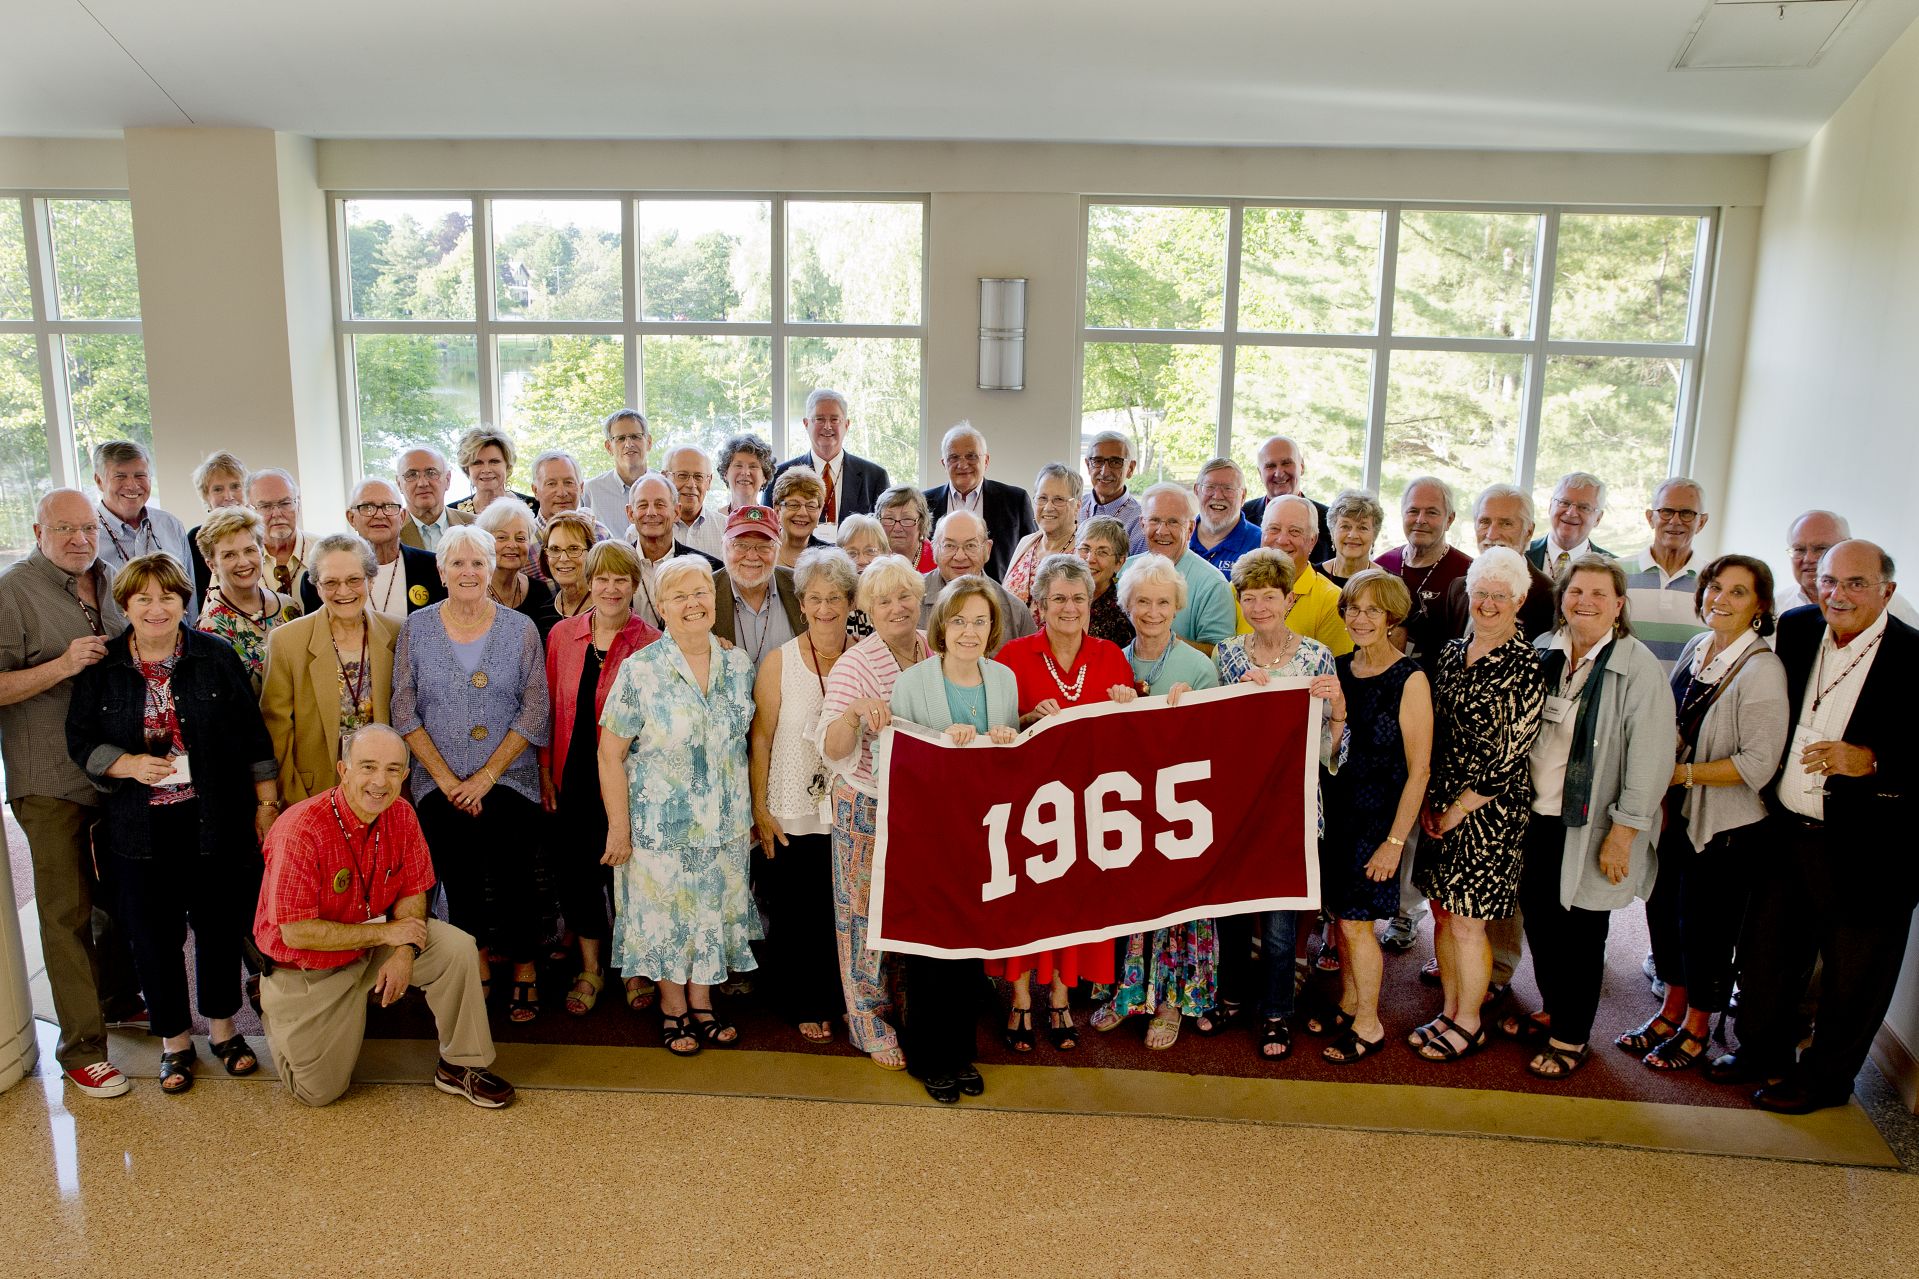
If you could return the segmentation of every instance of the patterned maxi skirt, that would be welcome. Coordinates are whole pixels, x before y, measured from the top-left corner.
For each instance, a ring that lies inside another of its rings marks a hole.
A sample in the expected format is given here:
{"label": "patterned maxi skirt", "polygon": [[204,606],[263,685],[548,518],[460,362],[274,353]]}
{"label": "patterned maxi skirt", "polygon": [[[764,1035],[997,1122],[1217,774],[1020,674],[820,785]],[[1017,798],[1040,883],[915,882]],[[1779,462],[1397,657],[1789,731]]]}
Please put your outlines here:
{"label": "patterned maxi skirt", "polygon": [[877,800],[842,782],[833,791],[833,885],[839,957],[851,1045],[868,1054],[897,1048],[896,1030],[881,1015],[892,1012],[891,966],[887,955],[868,948],[868,915],[876,837]]}

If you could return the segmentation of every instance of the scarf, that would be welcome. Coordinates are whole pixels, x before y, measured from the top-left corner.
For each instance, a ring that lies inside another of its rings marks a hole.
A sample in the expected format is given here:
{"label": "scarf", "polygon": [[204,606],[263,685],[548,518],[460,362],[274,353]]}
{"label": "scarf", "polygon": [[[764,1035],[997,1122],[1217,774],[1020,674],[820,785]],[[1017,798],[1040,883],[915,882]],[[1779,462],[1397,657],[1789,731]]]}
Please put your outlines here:
{"label": "scarf", "polygon": [[[1620,646],[1616,637],[1599,651],[1579,695],[1579,706],[1565,778],[1561,814],[1562,823],[1567,827],[1583,827],[1588,823],[1593,775],[1593,761],[1599,714],[1598,691],[1601,687],[1610,655]],[[1549,689],[1559,687],[1569,654],[1554,647],[1546,651],[1541,662],[1541,672]]]}

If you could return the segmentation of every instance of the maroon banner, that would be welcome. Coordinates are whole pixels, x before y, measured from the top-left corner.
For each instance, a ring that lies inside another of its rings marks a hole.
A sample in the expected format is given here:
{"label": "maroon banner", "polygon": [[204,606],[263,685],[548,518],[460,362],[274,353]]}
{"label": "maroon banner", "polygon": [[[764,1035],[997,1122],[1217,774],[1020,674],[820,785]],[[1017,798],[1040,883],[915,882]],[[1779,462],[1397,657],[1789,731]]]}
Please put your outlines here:
{"label": "maroon banner", "polygon": [[1157,697],[1077,708],[1039,722],[1011,746],[992,746],[983,736],[964,748],[912,726],[895,725],[877,744],[876,772],[882,782],[870,908],[871,948],[941,957],[1008,957],[1135,933],[1196,919],[1276,909],[1305,909],[1319,906],[1316,800],[1320,704],[1309,696],[1307,679],[1276,679],[1264,688],[1249,684],[1185,694],[1176,708]]}

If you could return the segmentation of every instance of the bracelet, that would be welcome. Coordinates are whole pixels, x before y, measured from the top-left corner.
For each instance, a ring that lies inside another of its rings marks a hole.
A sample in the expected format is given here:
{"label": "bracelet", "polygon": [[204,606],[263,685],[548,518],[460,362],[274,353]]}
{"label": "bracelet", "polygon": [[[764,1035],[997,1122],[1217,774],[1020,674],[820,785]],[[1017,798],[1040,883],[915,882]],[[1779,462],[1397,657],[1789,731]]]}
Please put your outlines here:
{"label": "bracelet", "polygon": [[423,952],[422,947],[414,943],[404,943],[403,948],[411,951],[416,959],[421,956]]}
{"label": "bracelet", "polygon": [[1397,848],[1403,848],[1406,840],[1395,837],[1389,834],[1385,839],[1385,842]]}
{"label": "bracelet", "polygon": [[1685,773],[1683,783],[1683,788],[1689,791],[1694,788],[1693,765],[1689,763],[1685,767]]}
{"label": "bracelet", "polygon": [[277,811],[283,809],[284,806],[281,800],[275,799],[259,800],[256,807],[261,808],[270,808]]}

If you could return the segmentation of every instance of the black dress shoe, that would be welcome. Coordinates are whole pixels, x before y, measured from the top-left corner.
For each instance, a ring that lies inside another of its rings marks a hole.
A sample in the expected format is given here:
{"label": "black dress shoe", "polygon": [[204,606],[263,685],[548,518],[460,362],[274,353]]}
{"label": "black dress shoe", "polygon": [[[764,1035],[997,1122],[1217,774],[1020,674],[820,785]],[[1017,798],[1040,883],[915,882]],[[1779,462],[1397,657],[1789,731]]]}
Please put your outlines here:
{"label": "black dress shoe", "polygon": [[969,1096],[980,1096],[984,1090],[984,1081],[977,1070],[969,1066],[957,1072],[954,1077],[954,1081],[962,1094]]}
{"label": "black dress shoe", "polygon": [[1753,1094],[1752,1100],[1755,1107],[1775,1113],[1793,1115],[1803,1115],[1819,1109],[1845,1105],[1851,1093],[1835,1098],[1813,1093],[1796,1083],[1780,1082],[1763,1087]]}
{"label": "black dress shoe", "polygon": [[1782,1073],[1746,1053],[1740,1052],[1723,1055],[1705,1066],[1703,1073],[1710,1082],[1733,1085],[1754,1084],[1770,1085],[1781,1079]]}
{"label": "black dress shoe", "polygon": [[943,1104],[952,1104],[957,1102],[961,1094],[959,1085],[951,1078],[943,1077],[923,1079],[923,1084],[929,1096],[934,1100]]}

